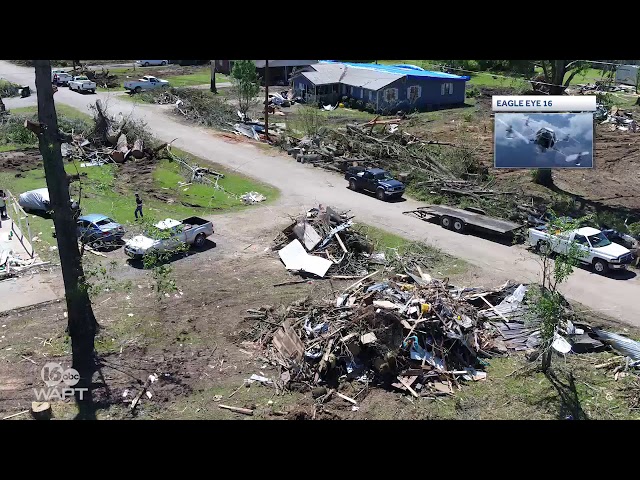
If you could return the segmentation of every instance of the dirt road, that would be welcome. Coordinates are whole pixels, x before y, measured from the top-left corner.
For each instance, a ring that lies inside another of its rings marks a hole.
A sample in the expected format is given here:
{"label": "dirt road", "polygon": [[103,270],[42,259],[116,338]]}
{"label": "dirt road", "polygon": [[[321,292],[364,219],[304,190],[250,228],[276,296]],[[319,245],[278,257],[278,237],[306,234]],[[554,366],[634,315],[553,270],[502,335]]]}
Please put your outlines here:
{"label": "dirt road", "polygon": [[[413,209],[423,204],[412,200],[398,203],[383,203],[374,198],[348,190],[345,182],[339,175],[294,162],[291,158],[277,151],[246,143],[228,142],[209,130],[184,124],[166,115],[158,114],[162,106],[133,104],[112,94],[82,95],[61,87],[55,95],[56,102],[64,103],[87,113],[89,105],[99,98],[108,103],[111,113],[130,114],[147,122],[151,130],[160,138],[168,141],[178,137],[174,145],[197,156],[225,166],[279,188],[283,192],[277,208],[290,208],[293,213],[316,203],[328,203],[339,208],[350,209],[359,221],[371,224],[411,239],[425,241],[492,273],[494,278],[502,280],[535,281],[539,275],[540,267],[537,257],[520,246],[507,246],[470,235],[462,235],[442,229],[439,225],[427,223],[402,215],[402,211]],[[561,290],[566,296],[583,304],[593,310],[636,326],[640,326],[640,309],[635,298],[640,292],[640,279],[633,273],[612,277],[599,276],[586,269],[578,269]],[[0,77],[35,88],[33,70],[0,60]],[[8,108],[37,104],[36,95],[29,98],[4,100]]]}

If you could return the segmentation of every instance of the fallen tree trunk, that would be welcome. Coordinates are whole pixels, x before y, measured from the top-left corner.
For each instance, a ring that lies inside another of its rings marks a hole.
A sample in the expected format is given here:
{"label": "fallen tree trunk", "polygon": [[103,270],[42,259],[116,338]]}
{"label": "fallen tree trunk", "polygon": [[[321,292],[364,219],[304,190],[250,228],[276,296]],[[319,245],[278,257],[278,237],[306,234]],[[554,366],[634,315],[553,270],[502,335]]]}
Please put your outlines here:
{"label": "fallen tree trunk", "polygon": [[118,137],[116,148],[111,154],[111,158],[117,163],[123,163],[126,159],[130,151],[128,147],[126,136],[123,134]]}
{"label": "fallen tree trunk", "polygon": [[140,139],[135,139],[131,153],[135,159],[140,159],[144,157],[144,141]]}

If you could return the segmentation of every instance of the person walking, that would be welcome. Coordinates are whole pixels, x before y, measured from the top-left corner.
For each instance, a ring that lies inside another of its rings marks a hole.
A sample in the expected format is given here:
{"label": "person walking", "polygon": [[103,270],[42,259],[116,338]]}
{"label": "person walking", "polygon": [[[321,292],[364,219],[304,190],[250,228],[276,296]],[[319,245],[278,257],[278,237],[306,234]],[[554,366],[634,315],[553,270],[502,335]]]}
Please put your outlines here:
{"label": "person walking", "polygon": [[7,219],[6,200],[6,196],[3,190],[0,190],[0,219],[3,220]]}
{"label": "person walking", "polygon": [[143,213],[142,209],[143,203],[138,193],[135,194],[136,204],[135,215],[136,221],[138,218],[138,214],[140,214],[140,218],[143,218]]}

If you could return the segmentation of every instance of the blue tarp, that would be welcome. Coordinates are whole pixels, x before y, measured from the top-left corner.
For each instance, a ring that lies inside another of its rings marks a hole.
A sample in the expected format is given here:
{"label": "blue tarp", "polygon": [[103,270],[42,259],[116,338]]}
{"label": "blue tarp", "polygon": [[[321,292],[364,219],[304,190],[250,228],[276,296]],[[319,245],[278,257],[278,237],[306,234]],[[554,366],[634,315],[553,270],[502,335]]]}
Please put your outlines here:
{"label": "blue tarp", "polygon": [[441,72],[422,70],[416,70],[414,66],[407,66],[403,67],[396,65],[396,66],[365,63],[353,63],[334,61],[321,61],[318,63],[339,63],[353,67],[365,68],[401,75],[405,75],[409,77],[418,77],[442,80],[445,79],[455,81],[466,81],[470,80],[470,76],[460,76]]}

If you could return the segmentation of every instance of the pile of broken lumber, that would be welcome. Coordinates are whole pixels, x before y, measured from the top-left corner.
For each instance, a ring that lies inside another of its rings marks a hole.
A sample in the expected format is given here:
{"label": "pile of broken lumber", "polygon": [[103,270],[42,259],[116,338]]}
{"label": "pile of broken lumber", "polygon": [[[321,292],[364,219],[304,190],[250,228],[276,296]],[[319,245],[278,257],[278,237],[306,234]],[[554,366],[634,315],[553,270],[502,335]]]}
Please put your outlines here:
{"label": "pile of broken lumber", "polygon": [[384,260],[383,255],[373,253],[374,246],[368,238],[354,229],[353,217],[349,217],[347,212],[338,212],[331,207],[320,205],[293,219],[292,223],[279,234],[275,240],[273,249],[278,251],[281,258],[287,269],[305,275],[311,274],[322,278],[328,274],[333,278],[346,278],[367,275],[369,271]]}
{"label": "pile of broken lumber", "polygon": [[304,390],[304,386],[338,389],[345,382],[360,384],[362,389],[373,386],[402,391],[416,397],[434,397],[440,395],[452,395],[464,381],[484,380],[487,374],[481,370],[486,363],[483,359],[507,353],[507,349],[500,340],[502,334],[497,325],[502,320],[487,320],[482,313],[496,307],[475,307],[472,302],[480,297],[496,301],[506,298],[516,290],[516,285],[508,284],[489,292],[476,289],[458,289],[441,280],[419,278],[417,283],[411,276],[399,274],[384,282],[376,283],[368,278],[350,285],[329,304],[323,303],[298,302],[279,312],[270,307],[250,311],[251,326],[246,333],[255,345],[264,349],[266,358],[281,367],[280,380],[283,388]]}

